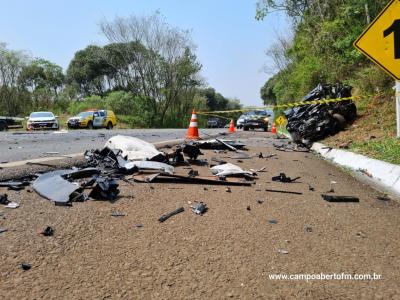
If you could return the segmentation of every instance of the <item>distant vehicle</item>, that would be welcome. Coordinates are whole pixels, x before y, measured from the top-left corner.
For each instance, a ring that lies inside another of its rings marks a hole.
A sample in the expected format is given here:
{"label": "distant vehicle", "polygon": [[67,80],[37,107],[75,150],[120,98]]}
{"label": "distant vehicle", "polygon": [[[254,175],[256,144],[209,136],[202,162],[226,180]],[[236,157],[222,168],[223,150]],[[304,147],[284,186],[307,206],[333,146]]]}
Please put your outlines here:
{"label": "distant vehicle", "polygon": [[27,116],[27,130],[45,129],[49,129],[58,130],[59,128],[58,116],[53,116],[55,115],[51,112],[32,112],[28,118]]}
{"label": "distant vehicle", "polygon": [[13,128],[23,128],[22,124],[23,118],[12,117],[8,117],[0,116],[0,131],[2,131]]}
{"label": "distant vehicle", "polygon": [[248,116],[248,112],[243,114],[238,118],[236,125],[237,128],[239,129],[243,128],[243,124],[246,119]]}
{"label": "distant vehicle", "polygon": [[113,111],[109,110],[92,110],[88,111],[82,112],[77,115],[67,120],[67,124],[68,128],[86,128],[90,129],[99,128],[103,128],[112,129],[117,124],[117,120],[115,115]]}
{"label": "distant vehicle", "polygon": [[257,128],[262,129],[265,131],[268,131],[269,122],[269,118],[272,116],[272,112],[264,110],[260,110],[258,111],[253,111],[249,113],[248,114],[245,119],[243,123],[243,129],[244,131],[248,131],[249,129],[253,129],[253,130]]}
{"label": "distant vehicle", "polygon": [[226,122],[219,118],[215,117],[211,118],[210,117],[207,121],[207,127],[210,128],[223,128],[226,124]]}

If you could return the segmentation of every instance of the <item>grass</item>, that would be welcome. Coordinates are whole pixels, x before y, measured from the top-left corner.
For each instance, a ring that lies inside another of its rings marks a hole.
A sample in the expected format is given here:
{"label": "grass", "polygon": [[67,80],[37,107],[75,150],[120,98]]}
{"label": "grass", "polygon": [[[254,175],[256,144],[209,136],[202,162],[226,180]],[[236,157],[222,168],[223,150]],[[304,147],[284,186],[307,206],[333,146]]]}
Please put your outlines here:
{"label": "grass", "polygon": [[350,146],[350,150],[358,153],[391,163],[396,164],[400,164],[400,140],[397,138],[393,138],[389,137],[378,140],[372,140],[364,142],[355,142]]}
{"label": "grass", "polygon": [[359,117],[354,124],[348,127],[345,131],[341,132],[334,136],[327,138],[322,142],[337,148],[344,144],[349,144],[349,150],[373,158],[396,164],[400,164],[400,140],[396,138],[396,116],[395,101],[393,97],[375,96],[373,97],[365,97],[361,100],[356,102]]}

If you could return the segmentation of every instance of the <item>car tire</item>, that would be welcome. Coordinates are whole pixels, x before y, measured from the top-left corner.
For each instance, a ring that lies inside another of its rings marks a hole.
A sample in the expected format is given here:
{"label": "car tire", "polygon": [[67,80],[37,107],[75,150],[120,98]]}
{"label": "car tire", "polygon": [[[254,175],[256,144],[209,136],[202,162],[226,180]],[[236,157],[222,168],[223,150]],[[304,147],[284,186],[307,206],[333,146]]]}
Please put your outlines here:
{"label": "car tire", "polygon": [[268,130],[268,126],[263,128],[264,132],[267,132]]}
{"label": "car tire", "polygon": [[340,114],[333,114],[333,116],[332,116],[335,120],[337,125],[336,127],[338,131],[344,130],[347,124],[347,122],[345,118]]}
{"label": "car tire", "polygon": [[112,122],[108,122],[107,127],[106,126],[107,130],[112,130],[113,129],[113,125]]}
{"label": "car tire", "polygon": [[87,128],[91,130],[93,129],[93,122],[91,121],[89,121],[87,125]]}
{"label": "car tire", "polygon": [[244,131],[249,131],[249,127],[245,126],[243,128]]}

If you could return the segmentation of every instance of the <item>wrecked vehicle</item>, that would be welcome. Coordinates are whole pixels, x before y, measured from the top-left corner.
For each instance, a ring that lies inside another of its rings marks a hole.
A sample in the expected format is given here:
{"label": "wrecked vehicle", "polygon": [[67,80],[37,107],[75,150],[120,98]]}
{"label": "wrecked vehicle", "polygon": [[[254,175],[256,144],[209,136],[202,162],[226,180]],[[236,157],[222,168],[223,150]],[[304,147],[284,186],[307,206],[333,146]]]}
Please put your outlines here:
{"label": "wrecked vehicle", "polygon": [[[322,139],[330,135],[333,135],[344,129],[346,125],[351,123],[357,118],[357,110],[353,100],[346,100],[344,101],[306,105],[298,107],[285,111],[285,115],[287,119],[287,125],[286,127],[295,143],[311,146],[312,142]],[[324,85],[320,84],[307,95],[303,99],[304,102],[333,99],[346,98],[351,97],[351,93],[352,87],[348,85],[338,83],[333,85],[329,84]]]}

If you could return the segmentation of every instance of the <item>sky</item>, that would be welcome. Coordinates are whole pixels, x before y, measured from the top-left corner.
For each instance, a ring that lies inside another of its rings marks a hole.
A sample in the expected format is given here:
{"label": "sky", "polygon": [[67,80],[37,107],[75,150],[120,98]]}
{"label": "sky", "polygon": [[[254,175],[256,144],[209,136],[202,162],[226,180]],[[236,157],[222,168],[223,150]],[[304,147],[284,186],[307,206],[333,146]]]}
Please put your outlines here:
{"label": "sky", "polygon": [[4,2],[0,22],[0,42],[5,42],[10,50],[25,50],[32,56],[50,60],[66,69],[75,52],[84,48],[90,44],[102,45],[106,42],[100,32],[99,23],[104,19],[112,21],[116,16],[122,17],[133,15],[143,16],[152,14],[157,10],[164,16],[167,23],[180,28],[191,30],[193,40],[197,47],[197,56],[203,67],[201,73],[208,84],[226,97],[239,98],[244,105],[262,105],[260,89],[271,74],[265,73],[263,66],[271,67],[272,63],[266,54],[267,50],[275,40],[278,34],[285,34],[289,27],[287,19],[281,14],[270,15],[263,21],[255,21],[256,0],[111,0],[48,0],[32,1],[15,0]]}

